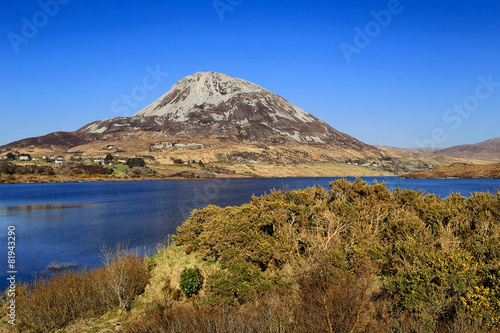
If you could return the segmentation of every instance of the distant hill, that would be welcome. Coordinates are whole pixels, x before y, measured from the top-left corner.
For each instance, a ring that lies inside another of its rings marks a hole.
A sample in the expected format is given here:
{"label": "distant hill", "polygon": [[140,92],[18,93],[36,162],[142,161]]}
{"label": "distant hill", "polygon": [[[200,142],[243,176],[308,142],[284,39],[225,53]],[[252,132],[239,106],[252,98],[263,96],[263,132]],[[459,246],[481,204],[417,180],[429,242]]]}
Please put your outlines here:
{"label": "distant hill", "polygon": [[493,139],[487,140],[479,143],[455,146],[448,148],[438,150],[432,153],[435,155],[451,157],[469,160],[478,160],[483,161],[487,163],[500,163],[500,137],[498,137]]}
{"label": "distant hill", "polygon": [[379,145],[375,146],[381,149],[387,149],[399,151],[403,151],[418,154],[428,154],[433,155],[438,158],[440,157],[449,158],[448,163],[457,162],[483,163],[500,163],[500,137],[499,137],[474,144],[459,145],[447,148],[431,147],[409,148],[405,148]]}
{"label": "distant hill", "polygon": [[423,178],[427,179],[436,178],[500,178],[500,163],[495,164],[477,165],[462,163],[456,163],[446,166],[438,166],[424,170],[423,170],[400,176],[400,178]]}

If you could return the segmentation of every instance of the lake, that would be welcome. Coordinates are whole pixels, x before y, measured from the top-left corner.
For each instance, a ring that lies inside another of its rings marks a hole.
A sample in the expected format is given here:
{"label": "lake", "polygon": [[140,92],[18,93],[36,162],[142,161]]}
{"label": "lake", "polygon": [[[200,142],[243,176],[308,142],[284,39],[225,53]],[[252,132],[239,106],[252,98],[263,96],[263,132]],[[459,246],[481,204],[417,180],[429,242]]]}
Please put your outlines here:
{"label": "lake", "polygon": [[[189,217],[191,210],[213,204],[221,206],[238,205],[249,202],[253,194],[260,195],[273,189],[297,189],[315,185],[328,187],[328,183],[338,178],[266,178],[242,179],[175,180],[81,183],[16,184],[0,184],[0,225],[3,230],[1,240],[3,257],[0,275],[0,288],[4,289],[7,284],[7,231],[9,226],[14,226],[16,234],[16,261],[17,277],[26,280],[43,271],[53,262],[74,263],[80,267],[85,266],[93,267],[100,264],[100,250],[103,245],[111,246],[125,242],[129,247],[151,254],[155,252],[156,244],[164,241],[166,236],[176,232],[176,227]],[[363,177],[371,185],[375,179],[379,182],[385,181],[389,189],[402,188],[419,190],[445,197],[453,191],[466,196],[474,192],[495,191],[500,189],[500,179],[399,179],[395,177]],[[348,177],[349,182],[356,179]]]}

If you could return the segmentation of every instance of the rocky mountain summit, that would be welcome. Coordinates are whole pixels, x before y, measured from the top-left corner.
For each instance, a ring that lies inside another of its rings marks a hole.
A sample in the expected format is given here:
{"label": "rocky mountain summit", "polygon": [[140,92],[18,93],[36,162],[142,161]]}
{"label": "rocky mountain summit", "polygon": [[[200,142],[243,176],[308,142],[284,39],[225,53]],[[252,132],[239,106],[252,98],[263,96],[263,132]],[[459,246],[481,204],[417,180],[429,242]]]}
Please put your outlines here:
{"label": "rocky mountain summit", "polygon": [[335,129],[281,97],[257,85],[244,80],[213,72],[198,72],[179,81],[165,94],[153,103],[133,116],[93,122],[77,131],[88,134],[106,134],[116,132],[122,132],[127,129],[160,132],[168,136],[183,136],[206,137],[210,136],[233,137],[243,140],[271,143],[282,143],[291,139],[303,144],[314,143],[322,144],[333,143],[354,148],[367,148],[365,144]]}

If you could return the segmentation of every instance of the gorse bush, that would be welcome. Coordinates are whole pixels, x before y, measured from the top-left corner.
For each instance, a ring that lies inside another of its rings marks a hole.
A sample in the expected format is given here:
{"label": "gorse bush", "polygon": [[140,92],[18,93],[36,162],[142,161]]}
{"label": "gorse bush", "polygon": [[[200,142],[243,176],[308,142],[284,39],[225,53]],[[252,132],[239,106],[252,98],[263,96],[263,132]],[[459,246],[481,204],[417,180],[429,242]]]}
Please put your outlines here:
{"label": "gorse bush", "polygon": [[223,208],[212,206],[193,211],[189,219],[179,228],[174,239],[177,245],[191,245],[202,259],[220,262],[222,270],[207,276],[205,293],[211,304],[250,305],[272,293],[290,293],[293,297],[291,313],[294,318],[317,331],[392,331],[445,332],[500,328],[500,194],[474,193],[467,198],[455,193],[444,199],[434,195],[426,195],[421,191],[398,189],[392,192],[382,184],[369,185],[358,178],[354,183],[343,180],[332,182],[330,190],[320,187],[289,191],[273,191],[241,206]]}
{"label": "gorse bush", "polygon": [[179,286],[182,292],[188,297],[190,297],[197,293],[202,288],[204,279],[202,274],[199,268],[186,268],[181,273]]}

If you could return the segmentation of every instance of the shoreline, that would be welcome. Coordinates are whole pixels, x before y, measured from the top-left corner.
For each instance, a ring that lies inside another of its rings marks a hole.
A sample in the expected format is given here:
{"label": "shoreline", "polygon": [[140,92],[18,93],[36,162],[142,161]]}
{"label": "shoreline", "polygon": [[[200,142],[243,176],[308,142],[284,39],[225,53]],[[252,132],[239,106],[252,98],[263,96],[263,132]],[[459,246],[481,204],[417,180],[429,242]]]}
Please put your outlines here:
{"label": "shoreline", "polygon": [[330,176],[282,176],[256,177],[242,176],[230,177],[198,178],[167,177],[163,178],[117,178],[113,179],[91,178],[75,180],[53,181],[39,181],[35,182],[31,181],[13,181],[0,183],[0,185],[27,184],[47,184],[80,183],[92,183],[115,182],[153,181],[170,180],[196,180],[223,179],[249,179],[253,178],[258,179],[264,179],[281,178],[285,179],[298,178],[349,178],[380,177],[392,177],[402,179],[416,179],[439,180],[477,179],[489,179],[493,180],[496,179],[500,180],[500,178],[492,177],[472,177],[468,178],[462,177],[409,177],[393,175],[364,175],[360,176],[348,175],[334,175]]}

